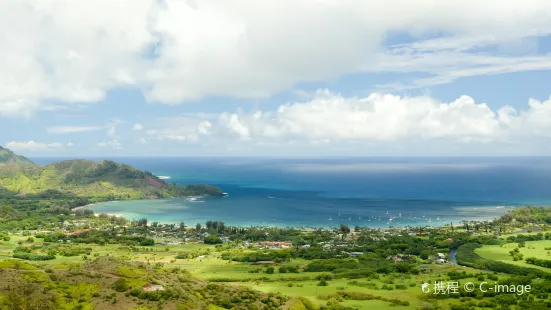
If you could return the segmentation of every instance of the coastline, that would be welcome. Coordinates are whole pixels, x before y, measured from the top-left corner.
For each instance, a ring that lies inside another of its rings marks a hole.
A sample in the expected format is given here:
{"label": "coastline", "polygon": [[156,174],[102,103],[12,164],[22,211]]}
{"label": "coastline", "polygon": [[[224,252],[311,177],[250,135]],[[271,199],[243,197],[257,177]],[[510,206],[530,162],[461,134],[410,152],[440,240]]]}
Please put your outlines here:
{"label": "coastline", "polygon": [[[168,209],[164,204],[158,205],[149,205],[148,202],[158,203],[180,198],[190,198],[188,197],[179,197],[170,199],[152,199],[130,200],[98,202],[75,208],[74,210],[104,205],[110,203],[128,203],[123,206],[101,210],[93,210],[96,216],[103,213],[112,216],[122,217],[129,221],[146,218],[151,222],[158,222],[162,224],[177,224],[183,221],[187,223],[199,223],[203,224],[208,221],[220,221],[225,222],[227,226],[242,227],[263,227],[286,228],[295,228],[303,230],[320,229],[328,230],[337,228],[340,224],[345,224],[352,228],[356,226],[382,230],[397,230],[417,228],[441,228],[453,226],[454,227],[462,227],[466,223],[481,222],[490,222],[500,217],[514,207],[508,207],[498,214],[491,212],[480,212],[484,209],[496,211],[496,207],[473,207],[479,215],[475,217],[471,216],[467,216],[460,218],[429,222],[424,221],[410,222],[405,222],[400,225],[385,225],[380,222],[373,221],[360,223],[356,222],[349,222],[343,219],[340,221],[333,221],[331,226],[321,222],[310,222],[310,223],[290,221],[286,223],[281,221],[263,221],[260,219],[248,219],[235,221],[235,218],[229,218],[219,213],[215,216],[202,214],[197,214],[201,211],[202,206],[194,206],[200,209],[193,210],[191,206],[193,201],[186,205],[175,206],[169,203]],[[132,205],[132,203],[138,203],[142,205]]]}
{"label": "coastline", "polygon": [[92,204],[88,204],[83,206],[76,207],[70,210],[75,211],[82,209],[99,204],[97,203],[90,203]]}

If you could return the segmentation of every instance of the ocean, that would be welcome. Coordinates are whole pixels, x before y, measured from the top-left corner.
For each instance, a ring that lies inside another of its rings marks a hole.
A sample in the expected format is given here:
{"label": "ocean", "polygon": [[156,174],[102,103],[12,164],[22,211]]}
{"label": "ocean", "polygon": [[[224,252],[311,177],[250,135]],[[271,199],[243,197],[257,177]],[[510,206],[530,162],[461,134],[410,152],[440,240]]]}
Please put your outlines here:
{"label": "ocean", "polygon": [[[401,157],[343,158],[211,158],[110,158],[116,161],[129,164],[139,169],[151,171],[158,176],[170,177],[167,181],[182,184],[200,183],[218,185],[229,196],[222,198],[210,198],[190,199],[184,198],[150,201],[107,202],[90,207],[93,211],[120,215],[130,219],[148,218],[149,222],[197,224],[210,220],[220,220],[229,225],[251,226],[256,225],[308,227],[333,227],[343,224],[383,228],[393,226],[430,226],[450,224],[459,224],[464,220],[483,220],[498,217],[509,209],[524,205],[551,206],[551,157],[444,158],[436,157],[410,158]],[[35,162],[42,164],[62,160],[58,158],[34,158]]]}

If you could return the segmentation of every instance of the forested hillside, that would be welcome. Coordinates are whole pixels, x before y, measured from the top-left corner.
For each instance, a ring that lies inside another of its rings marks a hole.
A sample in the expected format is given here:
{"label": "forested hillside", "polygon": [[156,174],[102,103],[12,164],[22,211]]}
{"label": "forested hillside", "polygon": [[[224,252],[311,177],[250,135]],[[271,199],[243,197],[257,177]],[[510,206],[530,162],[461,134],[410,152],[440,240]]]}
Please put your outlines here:
{"label": "forested hillside", "polygon": [[33,166],[35,165],[32,161],[25,157],[18,155],[14,154],[13,152],[8,149],[4,148],[0,145],[0,166]]}
{"label": "forested hillside", "polygon": [[222,192],[218,187],[207,185],[196,185],[181,186],[174,184],[170,184],[149,172],[137,170],[131,166],[110,161],[95,162],[87,160],[70,160],[43,166],[37,166],[24,157],[16,155],[6,149],[2,148],[0,154],[6,154],[0,162],[6,163],[0,167],[0,190],[9,191],[21,196],[32,195],[43,199],[76,198],[86,198],[88,202],[93,202],[111,200],[150,199],[198,195],[205,196],[221,196]]}

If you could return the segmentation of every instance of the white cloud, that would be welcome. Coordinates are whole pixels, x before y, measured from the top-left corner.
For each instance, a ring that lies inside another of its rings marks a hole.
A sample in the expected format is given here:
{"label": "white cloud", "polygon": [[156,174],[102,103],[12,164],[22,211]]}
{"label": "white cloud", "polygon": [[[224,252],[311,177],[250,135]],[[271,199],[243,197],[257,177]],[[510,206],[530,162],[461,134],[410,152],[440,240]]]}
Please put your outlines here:
{"label": "white cloud", "polygon": [[71,143],[64,144],[56,142],[54,143],[44,143],[36,142],[31,140],[27,142],[18,142],[14,141],[6,143],[6,147],[14,151],[39,151],[59,149],[65,147],[70,147],[74,145]]}
{"label": "white cloud", "polygon": [[161,118],[156,121],[152,122],[152,126],[156,126],[156,128],[145,131],[149,139],[164,140],[180,142],[196,142],[202,137],[210,135],[213,125],[209,120],[205,120],[196,116],[182,115],[183,116],[173,117]]}
{"label": "white cloud", "polygon": [[116,134],[116,127],[114,126],[110,126],[112,127],[107,127],[109,128],[107,132],[107,135],[111,137],[115,136]]}
{"label": "white cloud", "polygon": [[[263,97],[291,87],[299,82],[325,80],[351,73],[388,71],[428,73],[434,77],[419,81],[397,81],[395,88],[421,87],[437,83],[444,83],[464,76],[551,68],[550,56],[527,57],[535,44],[514,44],[520,42],[526,43],[527,37],[551,34],[551,6],[547,0],[501,1],[450,0],[446,1],[424,0],[411,1],[399,0],[378,1],[296,0],[239,0],[235,1],[207,0],[121,0],[115,1],[7,0],[0,3],[0,29],[10,29],[9,33],[0,37],[0,116],[29,116],[38,109],[53,109],[44,102],[90,103],[102,100],[108,90],[120,87],[135,87],[141,90],[149,100],[173,104],[214,95],[244,97]],[[421,42],[384,49],[382,45],[386,36],[395,33],[408,33]],[[490,57],[470,50],[497,44],[502,55]],[[445,38],[421,41],[426,35],[446,34]]]}
{"label": "white cloud", "polygon": [[429,97],[403,97],[387,94],[375,93],[363,98],[348,98],[321,89],[315,98],[310,101],[282,105],[276,111],[255,111],[247,113],[223,113],[213,130],[220,133],[228,132],[241,140],[264,141],[301,141],[319,144],[348,141],[363,142],[390,142],[410,140],[428,141],[444,139],[461,143],[478,142],[513,142],[523,139],[551,137],[551,99],[543,102],[534,99],[530,100],[528,109],[519,111],[507,105],[495,111],[484,103],[477,103],[470,96],[463,96],[450,103],[441,102]]}
{"label": "white cloud", "polygon": [[109,148],[117,150],[119,150],[123,149],[123,147],[121,143],[117,140],[111,140],[107,141],[103,141],[96,144],[98,147],[103,148]]}
{"label": "white cloud", "polygon": [[49,133],[55,134],[59,134],[78,133],[83,132],[96,131],[100,130],[105,129],[105,126],[52,126],[54,127],[49,127],[45,130]]}
{"label": "white cloud", "polygon": [[132,128],[132,130],[139,131],[144,129],[144,126],[142,124],[138,123],[136,123]]}

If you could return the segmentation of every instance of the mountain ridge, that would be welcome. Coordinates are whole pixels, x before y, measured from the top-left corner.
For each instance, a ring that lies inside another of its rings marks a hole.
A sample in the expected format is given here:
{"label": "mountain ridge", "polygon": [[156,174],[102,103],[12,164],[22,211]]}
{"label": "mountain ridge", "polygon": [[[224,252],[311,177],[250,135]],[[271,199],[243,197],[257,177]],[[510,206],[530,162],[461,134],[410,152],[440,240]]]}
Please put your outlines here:
{"label": "mountain ridge", "polygon": [[215,197],[223,195],[222,190],[215,186],[204,184],[193,184],[182,186],[172,183],[171,184],[147,171],[141,171],[129,165],[115,162],[110,160],[94,161],[82,159],[67,160],[42,166],[37,165],[25,157],[16,154],[2,147],[0,154],[5,154],[4,164],[0,166],[0,188],[23,195],[32,194],[47,197],[83,197],[92,202],[123,200],[157,199],[190,196],[211,196]]}
{"label": "mountain ridge", "polygon": [[0,145],[0,166],[4,165],[5,167],[6,165],[13,166],[35,166],[36,164],[29,159],[21,155],[17,155],[7,148],[5,148]]}

